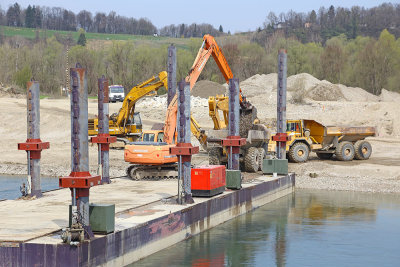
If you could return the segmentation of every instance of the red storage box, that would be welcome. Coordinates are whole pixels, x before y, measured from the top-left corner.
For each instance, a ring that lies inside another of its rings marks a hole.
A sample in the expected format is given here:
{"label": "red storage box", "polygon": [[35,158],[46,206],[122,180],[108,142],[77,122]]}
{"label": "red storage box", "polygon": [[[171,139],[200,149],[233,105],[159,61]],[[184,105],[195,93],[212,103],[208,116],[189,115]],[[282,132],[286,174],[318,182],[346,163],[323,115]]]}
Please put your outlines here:
{"label": "red storage box", "polygon": [[225,190],[226,180],[226,171],[225,166],[221,165],[211,165],[209,166],[200,166],[196,168],[191,168],[191,191],[193,196],[205,196],[207,197],[214,196],[221,193]]}

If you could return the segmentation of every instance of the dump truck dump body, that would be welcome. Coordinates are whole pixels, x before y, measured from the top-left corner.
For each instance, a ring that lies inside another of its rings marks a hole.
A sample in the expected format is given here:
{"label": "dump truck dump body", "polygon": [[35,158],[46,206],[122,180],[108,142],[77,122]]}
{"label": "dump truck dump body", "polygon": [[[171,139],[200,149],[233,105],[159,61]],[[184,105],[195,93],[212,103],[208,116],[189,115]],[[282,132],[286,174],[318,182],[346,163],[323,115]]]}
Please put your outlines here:
{"label": "dump truck dump body", "polygon": [[324,147],[332,143],[336,136],[342,141],[348,141],[353,142],[364,139],[367,137],[376,135],[375,127],[365,126],[358,127],[350,126],[346,127],[340,126],[326,126],[314,120],[303,120],[304,124],[304,129],[308,129],[310,132],[310,138],[316,143],[320,144]]}

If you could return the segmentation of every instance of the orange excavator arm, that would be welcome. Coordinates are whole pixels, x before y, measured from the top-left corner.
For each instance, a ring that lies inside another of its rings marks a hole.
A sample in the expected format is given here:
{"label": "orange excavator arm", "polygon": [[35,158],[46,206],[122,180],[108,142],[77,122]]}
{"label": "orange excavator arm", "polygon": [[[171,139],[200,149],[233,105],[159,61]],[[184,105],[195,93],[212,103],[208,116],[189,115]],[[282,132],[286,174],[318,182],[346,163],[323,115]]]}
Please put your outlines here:
{"label": "orange excavator arm", "polygon": [[[190,83],[190,91],[192,89],[211,55],[212,55],[218,66],[227,83],[229,83],[229,79],[233,78],[233,74],[224,55],[222,51],[216,42],[213,36],[209,35],[205,35],[203,38],[203,44],[199,50],[194,62],[185,81]],[[177,120],[177,95],[175,95],[168,107],[166,117],[164,129],[164,141],[169,144],[173,143]],[[242,94],[240,89],[240,103],[242,106],[245,102],[245,99]]]}

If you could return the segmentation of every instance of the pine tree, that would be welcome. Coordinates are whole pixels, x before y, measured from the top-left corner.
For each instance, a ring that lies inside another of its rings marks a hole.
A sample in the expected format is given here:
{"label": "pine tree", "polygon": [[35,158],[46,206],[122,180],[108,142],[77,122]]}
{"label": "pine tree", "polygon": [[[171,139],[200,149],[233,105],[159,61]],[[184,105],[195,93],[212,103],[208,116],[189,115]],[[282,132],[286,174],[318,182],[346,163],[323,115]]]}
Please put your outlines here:
{"label": "pine tree", "polygon": [[219,32],[222,33],[224,32],[223,29],[222,25],[220,25],[219,28]]}
{"label": "pine tree", "polygon": [[85,46],[87,41],[86,38],[85,33],[83,32],[81,32],[78,39],[77,44],[83,46]]}
{"label": "pine tree", "polygon": [[26,10],[25,21],[25,27],[32,28],[34,27],[34,11],[30,5],[29,4]]}

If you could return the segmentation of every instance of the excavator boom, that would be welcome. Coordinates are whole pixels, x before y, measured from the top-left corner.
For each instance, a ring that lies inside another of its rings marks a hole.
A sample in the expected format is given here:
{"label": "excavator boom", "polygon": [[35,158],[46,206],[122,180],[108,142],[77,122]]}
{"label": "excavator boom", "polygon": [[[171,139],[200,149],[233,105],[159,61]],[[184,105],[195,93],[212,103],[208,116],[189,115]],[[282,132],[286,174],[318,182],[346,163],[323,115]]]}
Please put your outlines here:
{"label": "excavator boom", "polygon": [[150,79],[132,88],[128,94],[125,98],[123,102],[122,107],[119,112],[116,123],[117,126],[122,127],[133,113],[134,111],[134,106],[136,102],[151,92],[157,90],[162,87],[168,88],[167,81],[167,71],[163,71],[158,74],[158,81],[152,84],[157,78],[156,76],[151,77]]}
{"label": "excavator boom", "polygon": [[[219,68],[227,83],[229,83],[229,79],[233,78],[233,74],[225,57],[222,51],[216,42],[214,37],[210,35],[205,35],[203,38],[203,43],[199,50],[194,62],[185,81],[190,83],[191,91],[195,84],[206,64],[211,55],[216,62]],[[173,142],[176,127],[177,109],[177,96],[175,96],[171,102],[168,108],[165,122],[164,133],[165,142],[169,144]],[[242,108],[247,108],[251,105],[245,101],[245,97],[242,96],[241,89],[240,91],[239,100]],[[197,128],[193,123],[192,119],[192,129]],[[213,118],[214,124],[217,119]]]}

